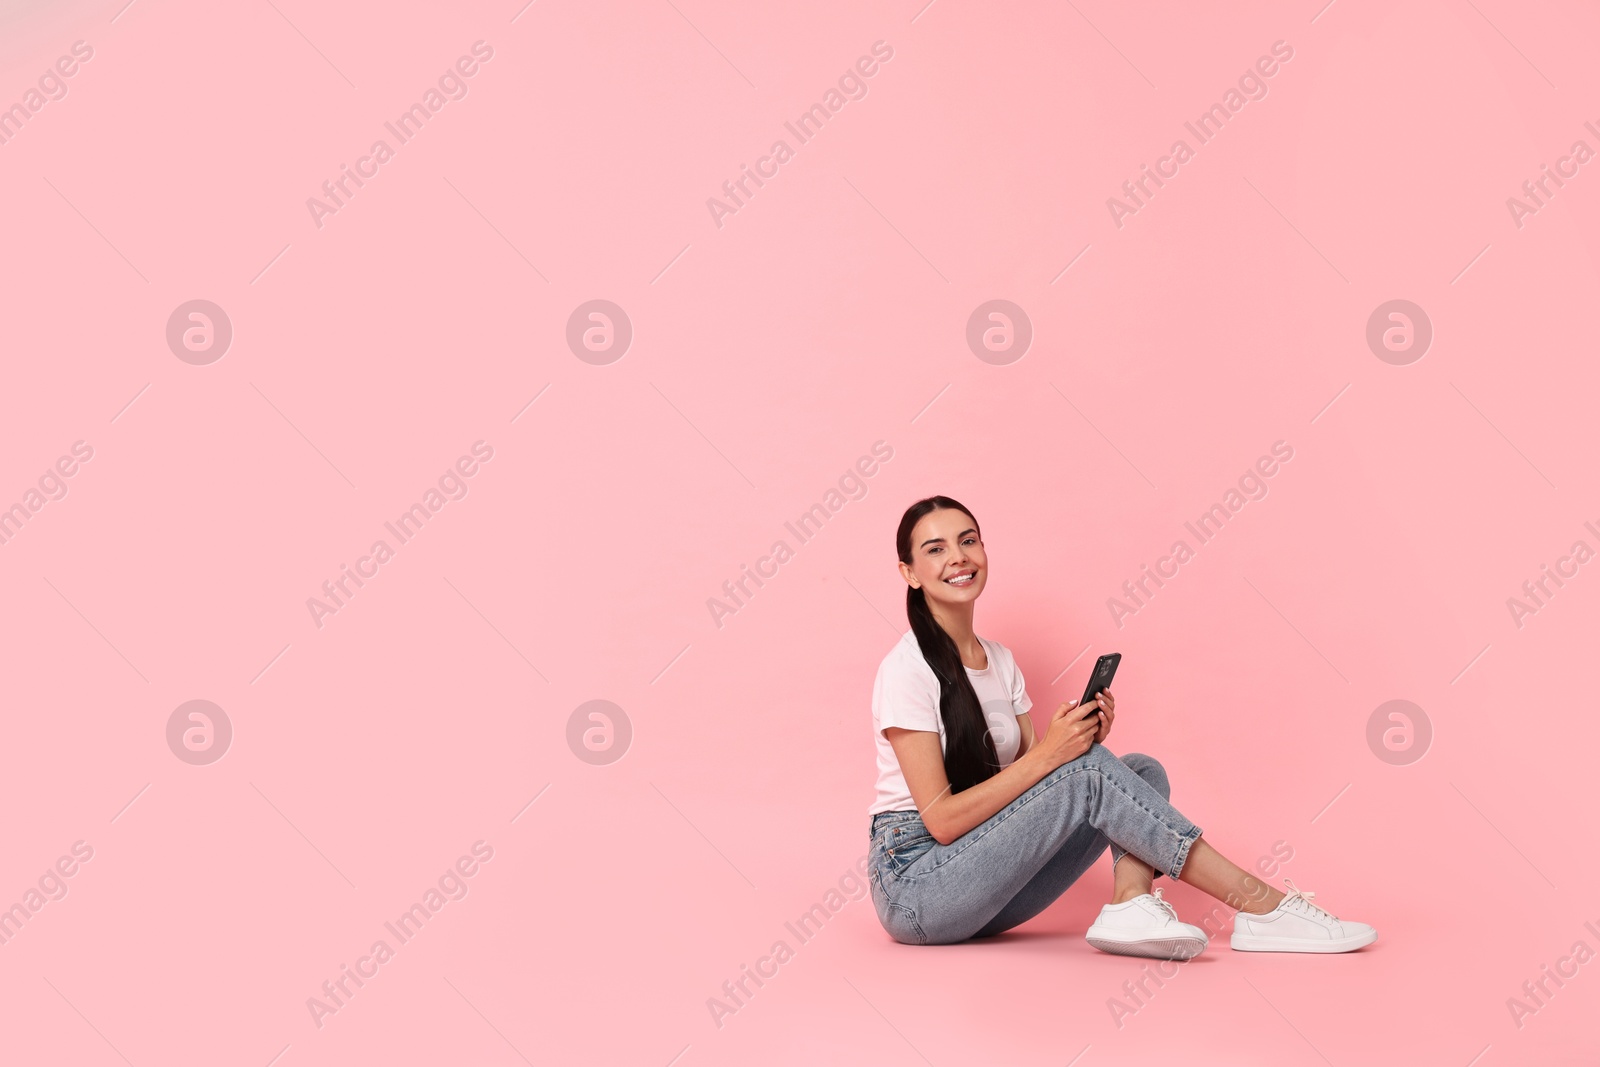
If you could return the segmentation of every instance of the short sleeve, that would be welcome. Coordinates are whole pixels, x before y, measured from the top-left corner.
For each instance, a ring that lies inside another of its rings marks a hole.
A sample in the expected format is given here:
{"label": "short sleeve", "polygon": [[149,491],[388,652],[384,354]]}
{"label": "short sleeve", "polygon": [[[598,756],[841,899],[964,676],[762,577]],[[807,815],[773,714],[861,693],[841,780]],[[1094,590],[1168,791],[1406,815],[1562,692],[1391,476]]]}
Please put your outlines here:
{"label": "short sleeve", "polygon": [[873,710],[877,731],[891,726],[914,730],[938,732],[940,725],[938,678],[923,660],[921,665],[925,670],[917,670],[906,655],[896,654],[885,659],[878,672],[873,693]]}
{"label": "short sleeve", "polygon": [[1020,715],[1025,714],[1031,709],[1033,702],[1026,692],[1024,676],[1008,648],[1005,653],[1009,662],[1011,679],[1010,686],[1010,696],[1014,706],[1015,714]]}

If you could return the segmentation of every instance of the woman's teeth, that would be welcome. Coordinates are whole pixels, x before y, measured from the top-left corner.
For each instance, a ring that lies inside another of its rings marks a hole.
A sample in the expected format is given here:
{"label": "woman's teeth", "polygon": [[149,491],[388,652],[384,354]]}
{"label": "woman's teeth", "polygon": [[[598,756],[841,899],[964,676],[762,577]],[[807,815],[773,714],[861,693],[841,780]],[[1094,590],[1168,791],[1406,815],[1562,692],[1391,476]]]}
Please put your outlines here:
{"label": "woman's teeth", "polygon": [[975,578],[975,571],[971,574],[952,579],[946,579],[946,584],[950,584],[954,586],[965,586],[970,584]]}

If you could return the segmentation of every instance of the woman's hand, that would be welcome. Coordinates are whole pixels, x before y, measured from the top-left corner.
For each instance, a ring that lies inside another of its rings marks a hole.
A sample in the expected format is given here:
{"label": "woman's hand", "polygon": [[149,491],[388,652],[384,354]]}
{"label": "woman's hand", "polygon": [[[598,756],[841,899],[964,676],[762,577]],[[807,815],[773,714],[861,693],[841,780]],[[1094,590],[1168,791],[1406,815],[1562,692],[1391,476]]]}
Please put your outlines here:
{"label": "woman's hand", "polygon": [[1102,691],[1097,698],[1101,708],[1099,715],[1100,723],[1098,731],[1094,739],[1098,743],[1104,743],[1113,725],[1115,714],[1114,706],[1116,701],[1109,688]]}
{"label": "woman's hand", "polygon": [[1052,716],[1045,736],[1038,744],[1039,757],[1052,770],[1086,753],[1095,741],[1097,731],[1101,728],[1099,714],[1102,705],[1101,698],[1079,707],[1076,701],[1062,704]]}

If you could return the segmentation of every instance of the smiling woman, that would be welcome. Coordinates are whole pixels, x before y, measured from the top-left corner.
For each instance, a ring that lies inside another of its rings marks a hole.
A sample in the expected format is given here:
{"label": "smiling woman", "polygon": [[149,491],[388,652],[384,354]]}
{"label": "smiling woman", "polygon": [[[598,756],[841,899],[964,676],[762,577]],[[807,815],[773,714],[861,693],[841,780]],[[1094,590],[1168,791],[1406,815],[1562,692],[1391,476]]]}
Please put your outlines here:
{"label": "smiling woman", "polygon": [[1170,787],[1162,763],[1138,752],[1118,757],[1103,747],[1116,718],[1116,697],[1106,688],[1086,704],[1064,703],[1054,712],[1044,737],[1035,734],[1023,675],[1005,645],[974,633],[974,605],[987,583],[991,564],[975,517],[953,498],[934,495],[908,507],[897,530],[896,547],[911,628],[880,663],[872,697],[878,781],[870,813],[870,889],[881,925],[895,941],[913,945],[946,944],[999,934],[1040,914],[1110,849],[1113,857],[1113,897],[1086,932],[1088,944],[1106,953],[1188,960],[1208,946],[1207,931],[1182,921],[1152,882],[1162,874],[1188,883],[1238,909],[1231,944],[1235,950],[1346,952],[1376,940],[1372,926],[1339,920],[1288,883],[1288,894],[1267,886],[1211,848],[1198,827],[1169,803]]}

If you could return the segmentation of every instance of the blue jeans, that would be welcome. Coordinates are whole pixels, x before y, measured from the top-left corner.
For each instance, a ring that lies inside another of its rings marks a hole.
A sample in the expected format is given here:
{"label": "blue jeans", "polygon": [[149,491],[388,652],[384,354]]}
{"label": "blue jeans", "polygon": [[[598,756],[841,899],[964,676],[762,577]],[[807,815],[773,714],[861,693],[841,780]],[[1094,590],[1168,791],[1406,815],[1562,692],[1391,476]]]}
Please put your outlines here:
{"label": "blue jeans", "polygon": [[1120,758],[1096,742],[1081,756],[1056,768],[994,815],[947,845],[940,845],[926,829],[917,810],[884,811],[871,817],[870,889],[881,925],[895,940],[909,945],[945,944],[994,935],[1029,920],[1047,908],[1110,847],[1114,862],[1129,851],[1161,874],[1177,879],[1200,829],[1167,802],[1171,791],[1164,769],[1155,758],[1134,752]]}

